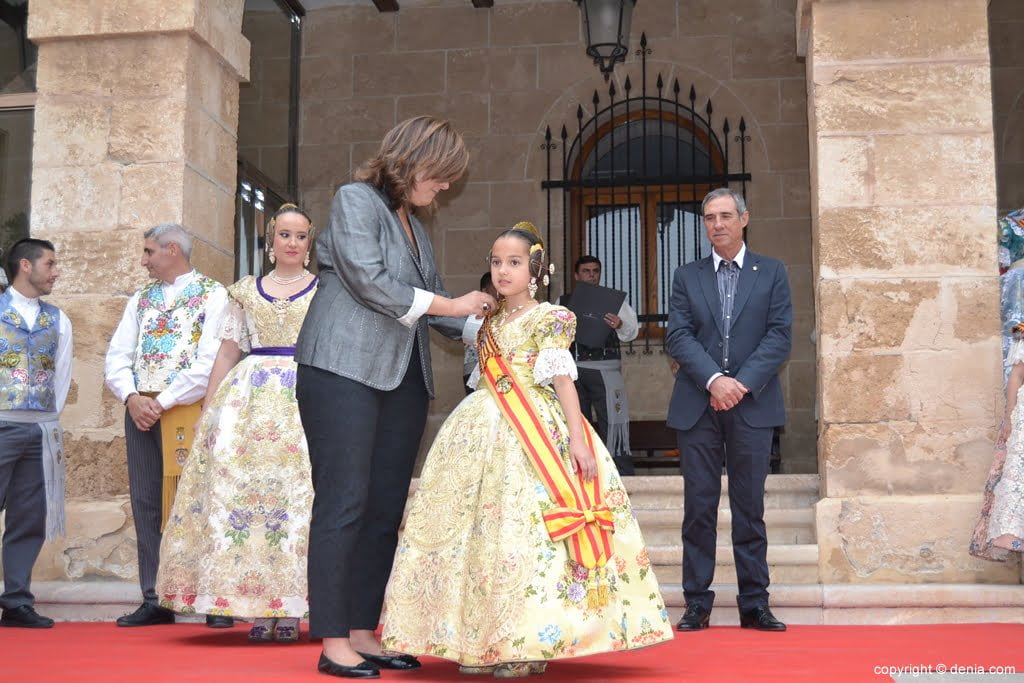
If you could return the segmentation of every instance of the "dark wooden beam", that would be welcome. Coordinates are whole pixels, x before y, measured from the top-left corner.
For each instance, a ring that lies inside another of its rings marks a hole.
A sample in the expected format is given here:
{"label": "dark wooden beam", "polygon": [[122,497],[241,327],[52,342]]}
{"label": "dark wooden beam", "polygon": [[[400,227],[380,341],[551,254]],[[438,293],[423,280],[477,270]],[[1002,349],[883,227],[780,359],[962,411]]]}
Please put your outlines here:
{"label": "dark wooden beam", "polygon": [[396,12],[400,9],[397,0],[373,0],[374,3],[379,12]]}
{"label": "dark wooden beam", "polygon": [[494,0],[472,0],[472,3],[475,8],[492,8],[494,5]]}

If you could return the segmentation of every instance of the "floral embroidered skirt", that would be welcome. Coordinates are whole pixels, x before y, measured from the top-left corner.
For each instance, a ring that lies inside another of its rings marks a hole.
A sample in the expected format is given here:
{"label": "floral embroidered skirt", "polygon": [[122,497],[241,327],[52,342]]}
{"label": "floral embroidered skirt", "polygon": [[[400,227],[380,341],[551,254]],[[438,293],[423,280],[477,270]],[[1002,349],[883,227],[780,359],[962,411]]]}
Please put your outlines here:
{"label": "floral embroidered skirt", "polygon": [[161,605],[182,613],[200,613],[242,617],[302,617],[308,614],[306,576],[308,532],[313,494],[308,453],[295,398],[295,362],[289,357],[249,356],[236,365],[223,381],[201,421],[192,453],[184,468],[171,515],[162,538],[157,586]]}
{"label": "floral embroidered skirt", "polygon": [[[1015,426],[1007,444],[996,449],[983,496],[982,510],[969,546],[970,554],[985,559],[1004,562],[1012,552],[1024,553],[1024,434]],[[1016,409],[1014,413],[1015,425],[1018,417]]]}
{"label": "floral embroidered skirt", "polygon": [[[672,630],[637,522],[610,455],[595,435],[595,448],[605,499],[615,516],[614,557],[604,568],[591,572],[571,561],[564,542],[551,542],[542,521],[542,512],[553,504],[518,442],[485,388],[466,397],[443,425],[427,457],[399,545],[385,605],[383,647],[398,652],[442,657],[467,665],[567,658],[647,646],[672,639]],[[534,388],[530,396],[555,441],[567,449],[565,419],[552,391]]]}

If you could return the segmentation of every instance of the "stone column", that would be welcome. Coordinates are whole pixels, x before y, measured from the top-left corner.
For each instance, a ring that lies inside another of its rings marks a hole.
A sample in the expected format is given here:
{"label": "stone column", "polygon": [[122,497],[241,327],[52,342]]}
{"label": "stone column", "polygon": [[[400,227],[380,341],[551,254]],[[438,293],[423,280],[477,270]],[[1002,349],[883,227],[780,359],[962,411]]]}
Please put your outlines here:
{"label": "stone column", "polygon": [[1002,410],[995,226],[996,202],[986,0],[945,0],[940,11],[931,0],[804,0],[798,13],[807,60],[819,373],[819,461],[823,496],[816,513],[822,583],[1018,582],[1017,568],[971,559],[967,552]]}
{"label": "stone column", "polygon": [[63,419],[69,473],[68,496],[107,499],[128,492],[123,439],[123,408],[103,387],[103,357],[128,296],[146,280],[139,263],[143,230],[163,221],[181,222],[196,236],[192,262],[210,276],[229,283],[233,275],[235,182],[239,81],[248,78],[249,43],[240,33],[244,0],[32,0],[28,35],[39,47],[32,181],[31,235],[55,241],[62,274],[52,298],[72,318],[75,334],[74,383]]}

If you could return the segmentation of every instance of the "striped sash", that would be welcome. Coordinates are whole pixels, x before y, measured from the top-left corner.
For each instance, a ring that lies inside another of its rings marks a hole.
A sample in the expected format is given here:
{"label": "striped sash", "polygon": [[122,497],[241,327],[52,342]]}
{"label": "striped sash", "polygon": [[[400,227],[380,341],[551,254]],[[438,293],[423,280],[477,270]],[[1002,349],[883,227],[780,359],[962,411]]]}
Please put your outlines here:
{"label": "striped sash", "polygon": [[[572,560],[589,569],[604,566],[612,556],[611,535],[614,531],[613,515],[603,500],[599,476],[586,482],[579,472],[570,473],[523,386],[505,360],[490,329],[490,316],[484,323],[478,334],[481,374],[504,417],[512,428],[538,476],[555,506],[544,513],[543,518],[549,537],[554,541],[566,541]],[[583,424],[588,447],[593,451],[593,442],[589,425]]]}

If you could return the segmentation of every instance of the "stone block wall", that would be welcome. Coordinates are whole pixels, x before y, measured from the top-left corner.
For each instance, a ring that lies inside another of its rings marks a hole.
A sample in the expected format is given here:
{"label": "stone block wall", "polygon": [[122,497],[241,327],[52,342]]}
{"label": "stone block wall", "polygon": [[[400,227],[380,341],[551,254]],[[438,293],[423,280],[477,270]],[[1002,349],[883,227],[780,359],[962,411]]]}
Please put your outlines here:
{"label": "stone block wall", "polygon": [[823,494],[817,513],[821,579],[828,582],[926,581],[1017,582],[1016,569],[969,558],[967,548],[992,454],[994,430],[1002,411],[999,339],[998,286],[994,238],[996,192],[986,0],[948,0],[940,13],[929,0],[834,0],[802,3],[810,23],[808,58],[816,292],[822,433],[820,447]]}
{"label": "stone block wall", "polygon": [[276,9],[246,11],[243,19],[242,32],[250,41],[252,46],[249,83],[241,84],[239,98],[238,155],[254,164],[281,188],[287,190],[288,173],[289,91],[291,80],[291,24],[282,12]]}
{"label": "stone block wall", "polygon": [[243,0],[139,0],[129,3],[107,0],[84,3],[33,0],[28,35],[39,47],[33,150],[31,234],[55,241],[62,274],[51,300],[66,311],[74,325],[74,379],[63,418],[68,472],[67,497],[105,497],[128,492],[121,405],[103,387],[103,363],[107,345],[129,295],[147,279],[139,263],[144,229],[168,220],[184,224],[195,237],[192,263],[211,276],[229,283],[233,274],[236,135],[238,116],[238,82],[248,74],[248,43],[240,34]]}
{"label": "stone block wall", "polygon": [[989,42],[991,57],[998,210],[1000,214],[1024,207],[1024,40],[1024,4],[1013,0],[991,0],[988,7],[989,27]]}
{"label": "stone block wall", "polygon": [[[405,1],[398,13],[379,13],[370,3],[311,10],[304,21],[299,168],[302,201],[321,224],[336,186],[349,180],[353,168],[374,152],[383,134],[399,120],[422,113],[450,118],[466,137],[473,156],[467,180],[441,197],[441,209],[432,222],[433,239],[447,287],[458,294],[476,288],[489,246],[498,230],[524,219],[545,224],[543,132],[549,124],[556,133],[564,121],[574,128],[576,106],[581,103],[590,118],[595,88],[607,100],[607,86],[585,52],[579,10],[570,0],[532,0],[520,3],[498,2],[492,9],[475,9],[461,0]],[[789,267],[795,306],[794,353],[782,376],[790,417],[783,440],[783,467],[788,473],[816,470],[813,323],[805,67],[796,56],[793,29],[795,0],[660,0],[637,3],[630,46],[636,49],[642,31],[647,34],[652,52],[648,57],[650,91],[659,71],[670,84],[677,77],[685,91],[695,84],[701,109],[710,96],[718,123],[727,115],[734,129],[742,115],[749,126],[748,167],[754,177],[747,194],[751,212],[749,247],[783,260]],[[624,365],[633,419],[664,419],[672,386],[664,354],[627,355]],[[434,338],[434,355],[439,397],[433,404],[425,443],[461,397],[461,348]],[[638,56],[633,54],[613,74],[620,94],[627,74],[636,88],[641,80]],[[556,222],[552,248],[559,264],[561,239]],[[556,196],[552,215],[560,216],[562,199]]]}

